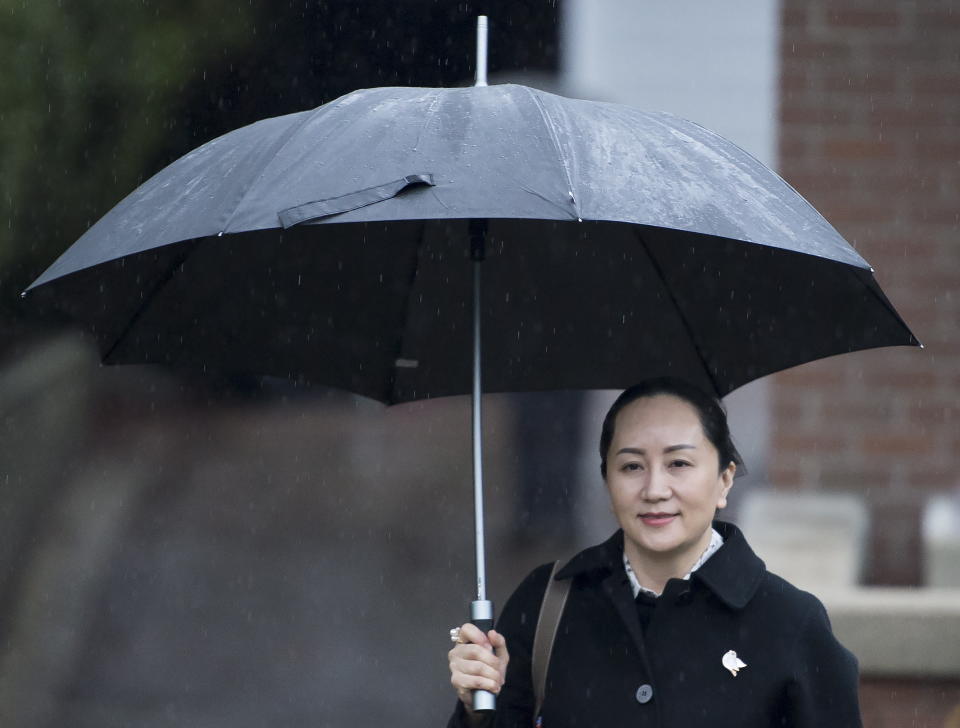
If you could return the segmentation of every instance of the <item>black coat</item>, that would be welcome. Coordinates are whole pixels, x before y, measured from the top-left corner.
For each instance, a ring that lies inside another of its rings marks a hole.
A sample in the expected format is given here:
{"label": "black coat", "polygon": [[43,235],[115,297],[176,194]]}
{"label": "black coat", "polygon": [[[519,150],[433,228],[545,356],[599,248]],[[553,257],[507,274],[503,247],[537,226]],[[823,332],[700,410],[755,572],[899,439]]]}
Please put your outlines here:
{"label": "black coat", "polygon": [[[824,607],[814,596],[769,573],[736,527],[719,521],[714,525],[725,539],[724,545],[686,581],[672,578],[652,609],[635,604],[622,562],[623,534],[618,532],[606,542],[579,553],[557,573],[557,579],[574,579],[549,665],[545,701],[541,712],[543,728],[636,726],[734,728],[789,726],[796,728],[851,728],[861,725],[858,702],[858,673],[856,659],[834,639]],[[535,568],[508,600],[496,626],[506,637],[511,660],[493,723],[498,728],[531,728],[534,701],[530,673],[531,648],[540,606],[551,565]],[[730,649],[747,665],[734,677],[720,661]],[[468,725],[460,704],[450,721],[451,728]],[[639,616],[645,611],[650,623],[643,627]]]}

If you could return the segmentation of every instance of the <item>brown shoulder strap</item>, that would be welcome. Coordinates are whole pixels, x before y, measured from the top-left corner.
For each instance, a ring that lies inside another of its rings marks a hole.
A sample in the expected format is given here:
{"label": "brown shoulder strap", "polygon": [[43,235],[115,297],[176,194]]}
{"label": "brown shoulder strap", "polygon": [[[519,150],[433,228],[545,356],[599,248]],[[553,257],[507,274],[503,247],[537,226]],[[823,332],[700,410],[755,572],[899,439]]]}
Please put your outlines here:
{"label": "brown shoulder strap", "polygon": [[560,567],[560,561],[556,561],[549,577],[541,607],[536,628],[533,646],[531,671],[535,700],[535,709],[533,713],[533,720],[536,727],[545,695],[545,684],[551,653],[559,623],[573,579],[556,580],[555,576]]}

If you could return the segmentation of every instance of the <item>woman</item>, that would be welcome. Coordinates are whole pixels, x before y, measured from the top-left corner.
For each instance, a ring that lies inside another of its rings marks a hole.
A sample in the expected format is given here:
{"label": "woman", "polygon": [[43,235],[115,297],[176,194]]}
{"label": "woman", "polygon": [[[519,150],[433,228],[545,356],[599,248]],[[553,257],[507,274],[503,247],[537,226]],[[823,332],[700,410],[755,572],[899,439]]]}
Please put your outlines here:
{"label": "woman", "polygon": [[[724,411],[716,399],[679,380],[657,378],[623,391],[606,415],[600,439],[601,469],[620,530],[604,543],[581,552],[557,571],[555,579],[572,581],[551,655],[542,707],[535,717],[530,656],[541,604],[552,564],[535,569],[508,599],[495,629],[485,635],[470,623],[462,626],[449,658],[451,681],[460,699],[449,726],[493,725],[514,728],[574,726],[752,727],[797,726],[822,728],[859,726],[857,660],[835,640],[821,602],[767,571],[735,526],[712,519],[726,505],[739,459],[732,443]],[[472,713],[470,691],[480,688],[498,694],[496,714]]]}

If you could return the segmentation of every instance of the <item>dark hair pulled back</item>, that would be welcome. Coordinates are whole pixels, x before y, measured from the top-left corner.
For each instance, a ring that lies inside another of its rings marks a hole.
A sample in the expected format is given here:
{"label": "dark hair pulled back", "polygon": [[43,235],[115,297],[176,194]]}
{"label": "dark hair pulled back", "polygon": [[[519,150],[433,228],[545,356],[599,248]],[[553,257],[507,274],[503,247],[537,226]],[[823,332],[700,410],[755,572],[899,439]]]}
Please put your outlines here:
{"label": "dark hair pulled back", "polygon": [[742,460],[733,443],[730,433],[725,409],[717,398],[687,381],[672,377],[662,377],[645,380],[623,391],[611,406],[606,415],[602,427],[600,440],[601,474],[606,477],[607,454],[614,436],[617,416],[622,409],[638,399],[663,395],[674,396],[690,404],[696,411],[706,438],[714,445],[719,455],[719,468],[721,472],[733,461],[738,467],[742,465]]}

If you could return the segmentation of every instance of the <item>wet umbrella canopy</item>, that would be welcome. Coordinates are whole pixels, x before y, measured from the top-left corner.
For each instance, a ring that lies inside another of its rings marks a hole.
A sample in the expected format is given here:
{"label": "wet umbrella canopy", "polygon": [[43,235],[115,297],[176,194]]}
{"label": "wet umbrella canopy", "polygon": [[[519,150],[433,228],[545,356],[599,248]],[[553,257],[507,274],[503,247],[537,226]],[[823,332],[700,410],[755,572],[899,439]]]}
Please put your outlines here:
{"label": "wet umbrella canopy", "polygon": [[315,110],[267,119],[213,140],[161,171],[108,213],[34,283],[27,296],[88,324],[107,363],[151,362],[229,372],[301,376],[391,403],[471,391],[471,220],[486,220],[482,314],[484,391],[624,387],[648,375],[671,373],[698,382],[721,395],[762,375],[824,356],[878,346],[917,343],[874,281],[868,264],[786,183],[743,151],[702,127],[675,117],[616,105],[569,99],[517,85],[455,89],[379,88],[354,92]]}

